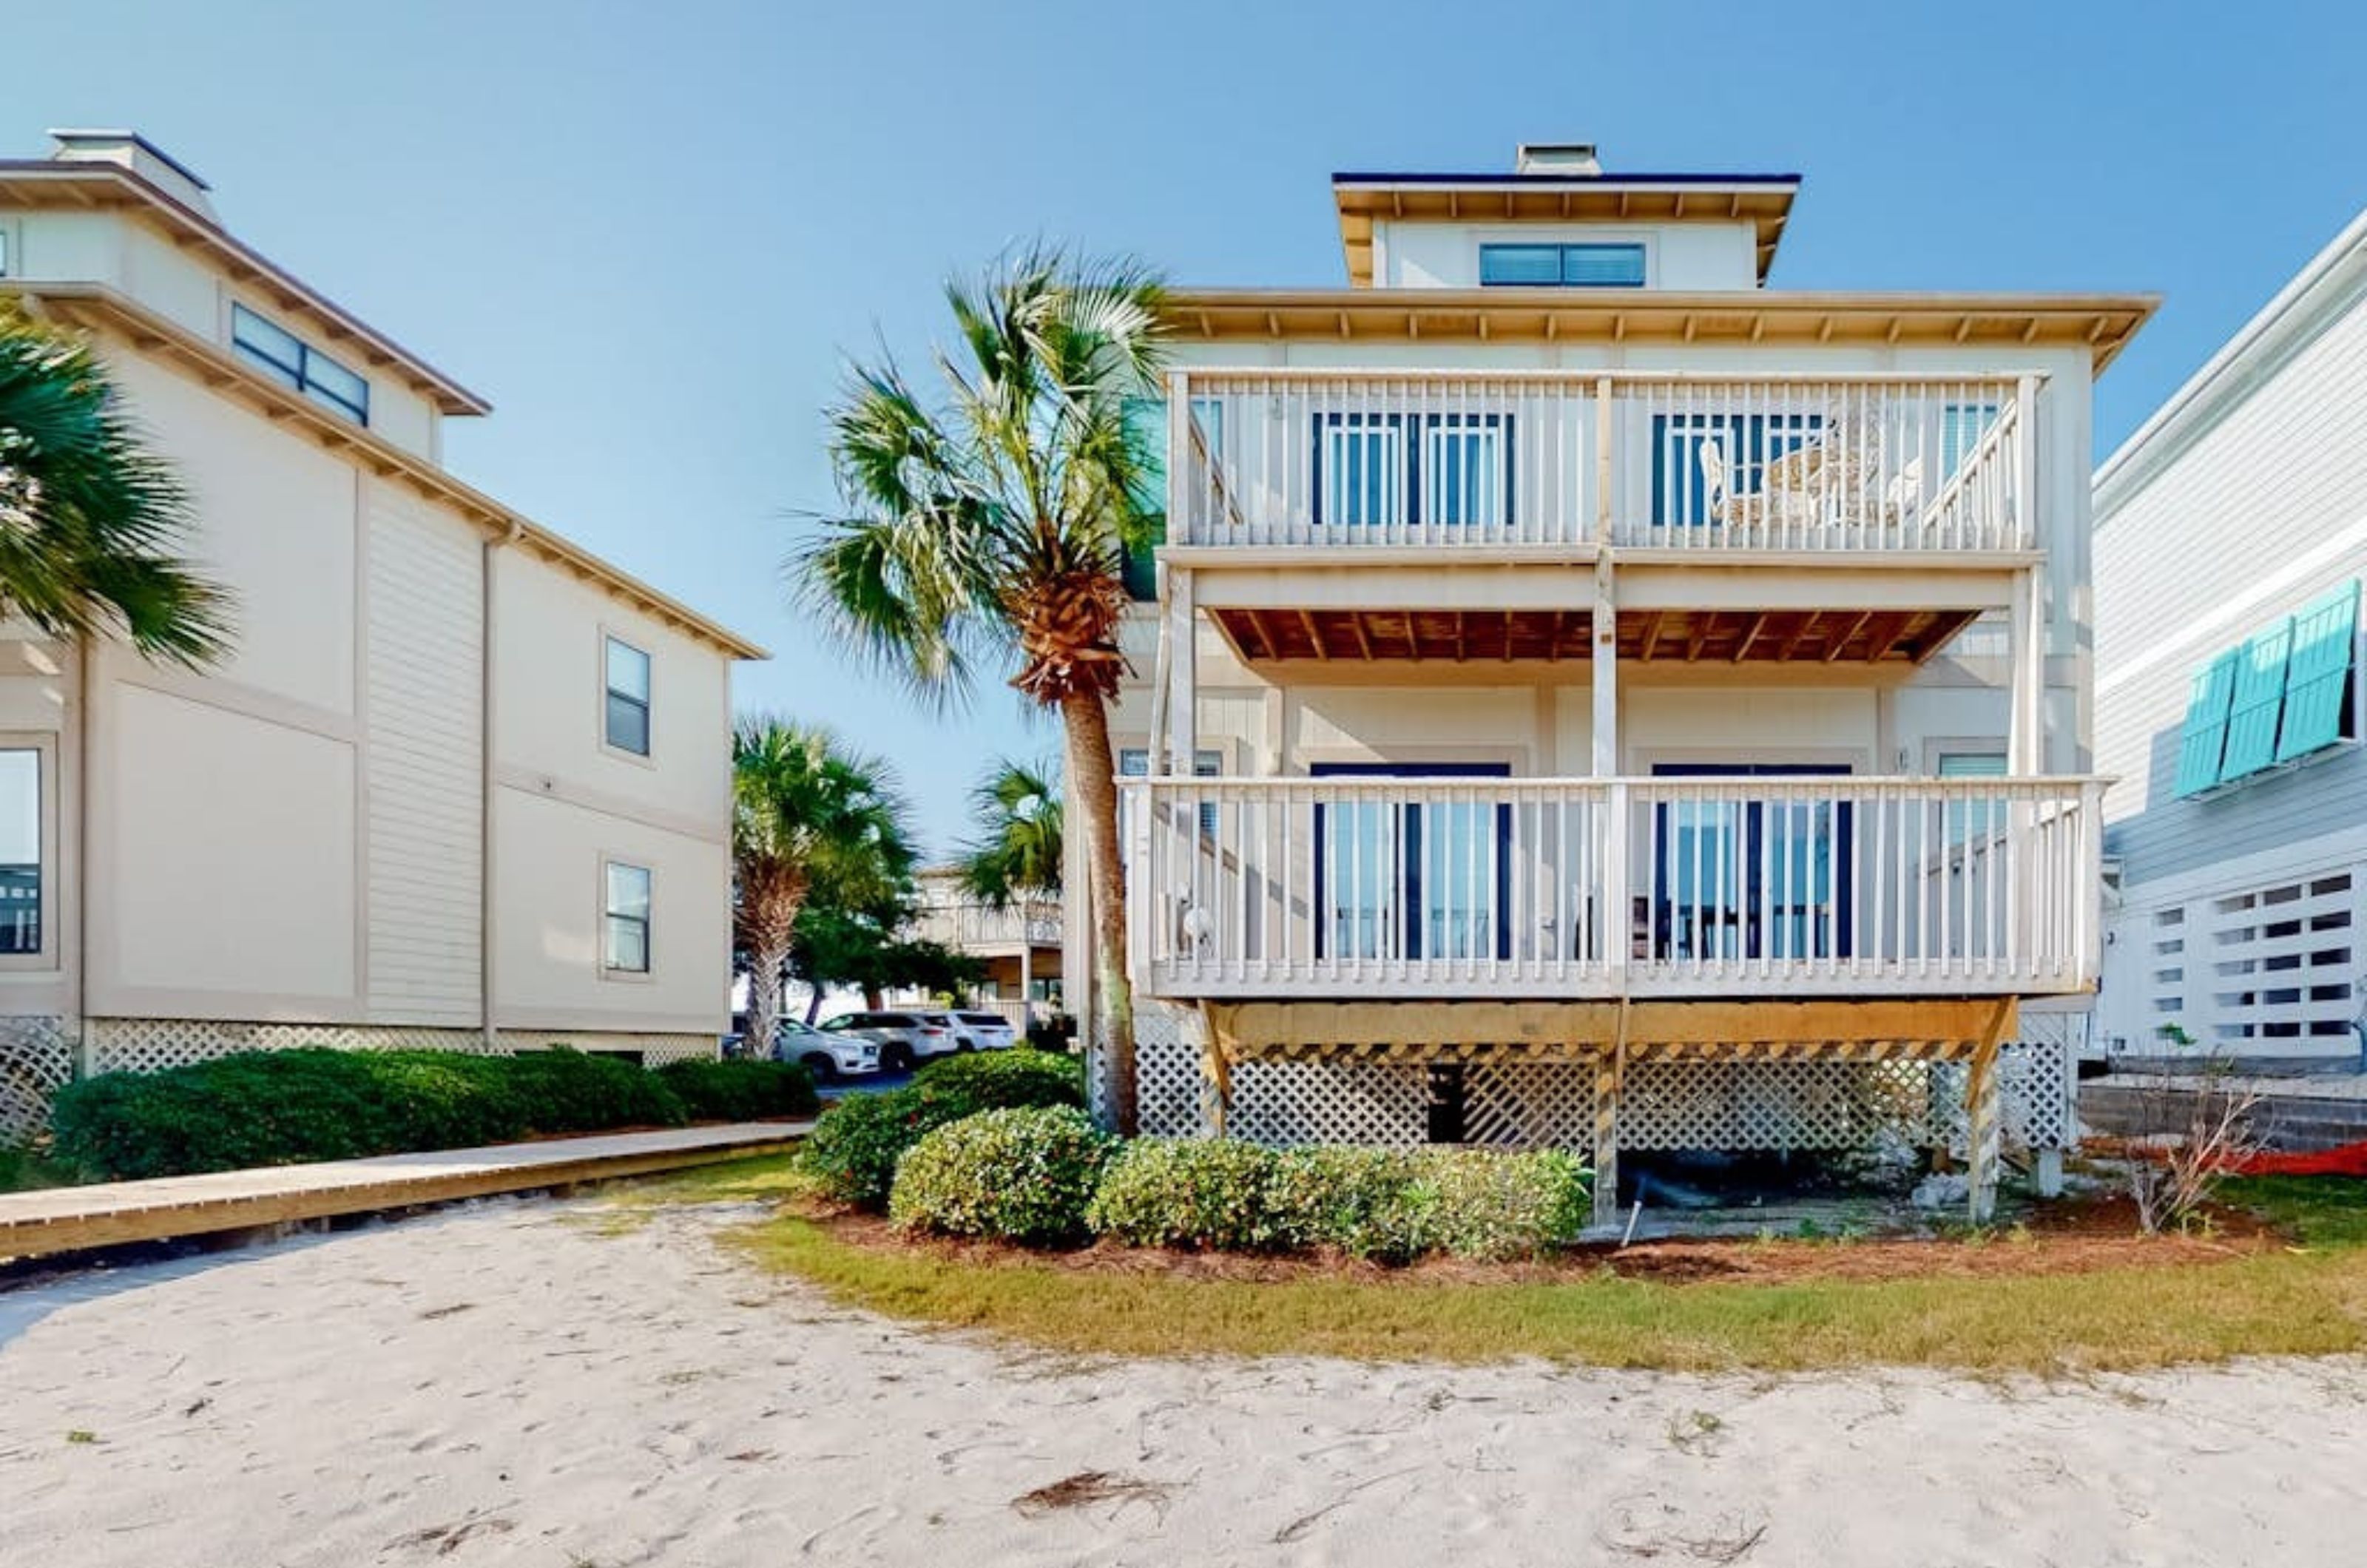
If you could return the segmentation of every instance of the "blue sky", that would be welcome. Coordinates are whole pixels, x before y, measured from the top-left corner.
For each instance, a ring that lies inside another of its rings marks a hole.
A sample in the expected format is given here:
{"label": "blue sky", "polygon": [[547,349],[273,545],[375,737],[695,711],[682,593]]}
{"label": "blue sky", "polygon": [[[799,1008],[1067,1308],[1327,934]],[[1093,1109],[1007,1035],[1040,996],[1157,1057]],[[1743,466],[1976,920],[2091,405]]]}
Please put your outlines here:
{"label": "blue sky", "polygon": [[1325,179],[1334,168],[1501,169],[1519,140],[1598,140],[1614,167],[1801,172],[1807,181],[1772,281],[1776,287],[2153,290],[2166,306],[2099,386],[2098,441],[2108,451],[2367,200],[2367,120],[2356,107],[2367,7],[2339,5],[1920,5],[1501,4],[1460,9],[1399,4],[947,4],[497,3],[415,0],[349,17],[313,4],[75,4],[18,6],[6,24],[13,80],[0,112],[0,153],[35,155],[51,124],[133,124],[200,172],[238,233],[495,402],[490,420],[453,423],[447,458],[466,478],[776,650],[740,679],[741,701],[827,722],[898,765],[934,849],[952,843],[979,759],[1055,744],[998,685],[949,722],[846,660],[788,608],[778,578],[795,513],[830,501],[821,417],[849,350],[921,350],[941,328],[940,280],[1036,235],[1144,258],[1183,283],[1331,285],[1343,276]]}

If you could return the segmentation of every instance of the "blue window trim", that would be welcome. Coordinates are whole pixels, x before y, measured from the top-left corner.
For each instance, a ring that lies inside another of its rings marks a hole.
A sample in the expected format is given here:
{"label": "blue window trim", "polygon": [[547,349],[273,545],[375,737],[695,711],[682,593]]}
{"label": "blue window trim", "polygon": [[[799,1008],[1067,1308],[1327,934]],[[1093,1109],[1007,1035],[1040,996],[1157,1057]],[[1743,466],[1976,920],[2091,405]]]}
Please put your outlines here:
{"label": "blue window trim", "polygon": [[[1644,288],[1648,282],[1648,249],[1641,242],[1590,242],[1557,243],[1508,242],[1483,243],[1478,248],[1479,280],[1481,287]],[[1521,262],[1528,264],[1523,276],[1491,276],[1491,263],[1512,270]],[[1615,276],[1603,269],[1606,265],[1615,269]],[[1549,253],[1553,265],[1544,266]]]}
{"label": "blue window trim", "polygon": [[[311,400],[336,411],[366,428],[369,423],[369,385],[367,378],[257,311],[233,302],[232,309],[232,340],[239,356],[271,374],[272,378]],[[326,376],[316,365],[360,385],[359,401],[330,384]],[[272,337],[286,339],[294,348],[292,364]],[[251,321],[265,330],[259,333],[243,331]]]}

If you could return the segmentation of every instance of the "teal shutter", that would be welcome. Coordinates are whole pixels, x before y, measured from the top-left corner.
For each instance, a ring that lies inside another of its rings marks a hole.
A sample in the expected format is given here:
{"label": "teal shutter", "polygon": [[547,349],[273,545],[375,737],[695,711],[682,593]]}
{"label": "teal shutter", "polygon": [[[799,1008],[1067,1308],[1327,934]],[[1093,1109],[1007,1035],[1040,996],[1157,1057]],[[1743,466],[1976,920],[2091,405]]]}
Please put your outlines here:
{"label": "teal shutter", "polygon": [[2220,782],[2232,782],[2271,766],[2276,758],[2279,725],[2285,693],[2288,662],[2293,641],[2293,623],[2289,616],[2253,637],[2242,649],[2235,680],[2223,757],[2218,775]]}
{"label": "teal shutter", "polygon": [[2282,730],[2275,749],[2277,761],[2289,761],[2334,743],[2343,737],[2356,638],[2360,583],[2355,580],[2302,609],[2293,619]]}
{"label": "teal shutter", "polygon": [[2174,795],[2180,798],[2190,797],[2217,784],[2240,649],[2222,654],[2195,674],[2191,690],[2190,703],[2182,729]]}

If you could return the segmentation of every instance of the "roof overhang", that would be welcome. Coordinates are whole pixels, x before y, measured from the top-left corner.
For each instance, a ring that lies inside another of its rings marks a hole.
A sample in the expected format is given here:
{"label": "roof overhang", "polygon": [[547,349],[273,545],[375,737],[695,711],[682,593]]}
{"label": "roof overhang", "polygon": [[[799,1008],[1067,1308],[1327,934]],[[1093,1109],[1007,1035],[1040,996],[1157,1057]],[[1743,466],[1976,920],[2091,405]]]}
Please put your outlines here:
{"label": "roof overhang", "polygon": [[118,209],[137,212],[162,231],[175,246],[206,255],[238,283],[248,286],[322,335],[331,351],[355,354],[374,369],[391,372],[448,415],[480,415],[491,412],[491,403],[384,335],[225,231],[210,216],[194,209],[130,168],[107,163],[0,159],[0,205],[36,209]]}
{"label": "roof overhang", "polygon": [[1178,289],[1167,298],[1167,320],[1182,339],[1205,341],[1319,340],[1382,343],[1395,341],[1942,345],[2000,348],[2080,345],[2090,352],[2094,371],[2101,372],[2158,305],[2158,296],[2141,294],[2053,295],[1756,291],[1682,292],[1493,288],[1481,289]]}
{"label": "roof overhang", "polygon": [[1758,276],[1766,278],[1801,182],[1798,175],[1448,175],[1338,173],[1331,179],[1351,285],[1361,289],[1374,286],[1373,228],[1376,221],[1402,220],[1486,222],[1750,222],[1754,228]]}
{"label": "roof overhang", "polygon": [[38,298],[45,313],[87,331],[119,336],[135,350],[164,360],[215,389],[250,405],[283,428],[301,431],[325,448],[341,453],[381,479],[405,486],[424,498],[449,507],[472,525],[598,588],[659,623],[737,660],[758,660],[770,658],[765,649],[459,480],[445,470],[265,378],[219,346],[107,286],[0,280],[0,297]]}

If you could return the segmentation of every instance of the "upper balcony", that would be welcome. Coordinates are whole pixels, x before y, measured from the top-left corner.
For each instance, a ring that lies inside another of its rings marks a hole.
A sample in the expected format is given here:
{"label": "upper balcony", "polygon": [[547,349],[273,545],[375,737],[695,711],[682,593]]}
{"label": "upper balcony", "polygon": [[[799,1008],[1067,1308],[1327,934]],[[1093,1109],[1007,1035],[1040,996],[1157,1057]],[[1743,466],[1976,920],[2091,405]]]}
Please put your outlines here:
{"label": "upper balcony", "polygon": [[2034,551],[2039,376],[1951,378],[1914,375],[1735,377],[1679,372],[1241,370],[1177,372],[1170,378],[1168,546],[1342,551],[1474,548],[1572,557],[1598,546],[1725,555],[1831,556],[1858,563],[1906,558],[1931,563]]}

